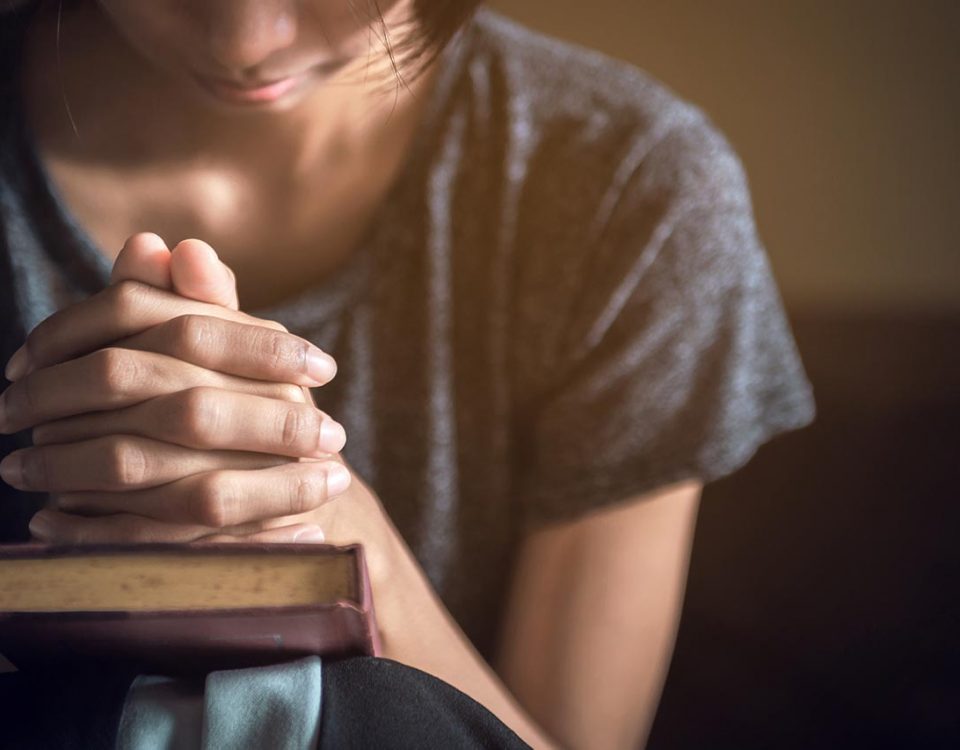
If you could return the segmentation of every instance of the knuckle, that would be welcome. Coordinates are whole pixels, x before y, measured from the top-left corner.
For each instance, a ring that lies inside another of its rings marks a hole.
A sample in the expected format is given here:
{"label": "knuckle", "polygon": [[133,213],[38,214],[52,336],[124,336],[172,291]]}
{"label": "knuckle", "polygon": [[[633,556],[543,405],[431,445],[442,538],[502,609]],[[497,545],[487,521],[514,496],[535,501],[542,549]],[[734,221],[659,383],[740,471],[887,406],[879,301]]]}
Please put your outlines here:
{"label": "knuckle", "polygon": [[121,395],[131,390],[134,385],[140,381],[140,367],[134,352],[117,347],[107,347],[94,353],[94,362],[97,376],[109,395]]}
{"label": "knuckle", "polygon": [[268,362],[273,370],[284,373],[302,370],[306,354],[306,348],[303,343],[294,339],[287,334],[275,331],[264,331],[260,336],[260,345],[262,349],[264,360]]}
{"label": "knuckle", "polygon": [[289,449],[296,449],[302,446],[317,445],[316,435],[320,425],[317,416],[308,413],[302,409],[294,406],[286,409],[283,415],[280,431],[280,441],[282,446]]}
{"label": "knuckle", "polygon": [[111,287],[111,296],[110,301],[115,315],[120,316],[121,320],[128,319],[143,302],[149,286],[137,281],[127,279],[119,282]]}
{"label": "knuckle", "polygon": [[188,389],[180,393],[177,399],[177,421],[179,430],[192,445],[199,447],[209,447],[213,445],[222,416],[222,405],[215,389],[201,386]]}
{"label": "knuckle", "polygon": [[147,478],[147,460],[146,455],[141,446],[135,441],[122,437],[109,439],[105,456],[107,464],[107,476],[113,483],[122,487],[137,486],[142,485]]}
{"label": "knuckle", "polygon": [[228,526],[231,522],[230,508],[232,504],[233,489],[230,482],[222,472],[211,472],[202,478],[198,484],[197,491],[195,514],[199,522],[207,527],[220,528]]}
{"label": "knuckle", "polygon": [[322,482],[315,472],[311,472],[298,475],[294,478],[289,496],[289,502],[288,515],[298,515],[311,510],[318,505],[318,500],[322,491]]}
{"label": "knuckle", "polygon": [[170,324],[172,329],[175,345],[180,352],[187,355],[201,353],[209,347],[214,335],[212,321],[207,316],[188,314],[173,319]]}

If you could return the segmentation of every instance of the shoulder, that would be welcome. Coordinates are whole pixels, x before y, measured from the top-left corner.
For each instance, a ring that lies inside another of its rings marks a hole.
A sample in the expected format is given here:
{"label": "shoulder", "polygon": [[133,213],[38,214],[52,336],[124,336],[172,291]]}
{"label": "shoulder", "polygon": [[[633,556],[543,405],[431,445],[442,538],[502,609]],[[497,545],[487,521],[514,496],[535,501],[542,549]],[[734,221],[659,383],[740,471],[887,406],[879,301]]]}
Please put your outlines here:
{"label": "shoulder", "polygon": [[747,185],[741,162],[723,134],[699,108],[638,67],[600,53],[535,31],[488,9],[481,9],[473,23],[467,76],[474,95],[489,99],[488,109],[505,121],[507,138],[515,140],[513,158],[523,160],[524,174],[535,178],[538,172],[548,183],[566,179],[588,193],[631,182],[635,188],[658,196],[658,200],[748,203]]}
{"label": "shoulder", "polygon": [[475,55],[502,75],[509,89],[504,93],[523,96],[539,119],[551,112],[557,116],[577,117],[588,114],[593,126],[598,129],[602,121],[611,124],[631,119],[641,126],[655,127],[671,117],[680,116],[686,105],[663,85],[641,69],[591,49],[547,35],[488,9],[480,9],[473,24],[473,44]]}

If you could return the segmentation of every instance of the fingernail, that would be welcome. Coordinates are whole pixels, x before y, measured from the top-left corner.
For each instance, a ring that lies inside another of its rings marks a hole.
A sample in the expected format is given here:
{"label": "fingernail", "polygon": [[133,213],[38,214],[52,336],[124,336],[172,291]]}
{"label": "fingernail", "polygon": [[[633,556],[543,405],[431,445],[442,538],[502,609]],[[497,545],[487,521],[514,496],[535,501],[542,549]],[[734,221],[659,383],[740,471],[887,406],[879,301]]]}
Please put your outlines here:
{"label": "fingernail", "polygon": [[344,428],[337,422],[333,420],[325,419],[321,422],[319,433],[318,449],[322,452],[336,453],[343,449],[346,441],[346,434]]}
{"label": "fingernail", "polygon": [[332,380],[337,373],[337,367],[334,359],[325,353],[315,347],[309,347],[306,357],[306,367],[308,376],[312,379],[319,383],[324,384]]}
{"label": "fingernail", "polygon": [[26,349],[26,345],[23,345],[12,355],[5,368],[5,376],[7,380],[14,381],[26,374],[29,363],[29,358]]}
{"label": "fingernail", "polygon": [[303,542],[320,543],[325,541],[325,535],[322,529],[318,526],[309,526],[299,531],[294,535],[293,540],[295,542]]}
{"label": "fingernail", "polygon": [[54,526],[48,514],[43,511],[40,511],[34,515],[29,524],[29,529],[32,535],[42,541],[47,541],[52,537],[54,530]]}
{"label": "fingernail", "polygon": [[6,456],[0,463],[0,477],[8,484],[18,488],[22,487],[22,481],[23,477],[22,470],[22,462],[19,452],[15,452]]}
{"label": "fingernail", "polygon": [[349,486],[351,482],[351,478],[349,470],[341,464],[335,464],[328,469],[326,478],[328,495],[338,495],[345,491]]}

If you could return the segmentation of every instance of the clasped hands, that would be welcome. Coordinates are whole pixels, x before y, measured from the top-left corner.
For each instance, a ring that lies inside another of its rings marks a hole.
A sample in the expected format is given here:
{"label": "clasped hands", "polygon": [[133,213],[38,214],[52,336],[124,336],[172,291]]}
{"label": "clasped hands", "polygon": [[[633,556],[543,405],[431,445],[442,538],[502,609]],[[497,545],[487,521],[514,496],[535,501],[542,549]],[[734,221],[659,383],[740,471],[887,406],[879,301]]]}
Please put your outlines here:
{"label": "clasped hands", "polygon": [[341,425],[316,408],[306,387],[326,385],[337,372],[332,358],[279,324],[239,313],[233,274],[206,243],[188,239],[170,251],[157,235],[139,234],[129,239],[115,262],[110,287],[41,321],[8,364],[7,377],[15,382],[0,396],[0,433],[32,428],[34,447],[14,451],[0,465],[3,480],[19,489],[51,493],[51,507],[38,512],[30,522],[31,534],[40,541],[68,543],[123,542],[184,542],[200,540],[319,541],[325,537],[317,519],[322,505],[347,491],[352,475],[339,453],[347,439]]}

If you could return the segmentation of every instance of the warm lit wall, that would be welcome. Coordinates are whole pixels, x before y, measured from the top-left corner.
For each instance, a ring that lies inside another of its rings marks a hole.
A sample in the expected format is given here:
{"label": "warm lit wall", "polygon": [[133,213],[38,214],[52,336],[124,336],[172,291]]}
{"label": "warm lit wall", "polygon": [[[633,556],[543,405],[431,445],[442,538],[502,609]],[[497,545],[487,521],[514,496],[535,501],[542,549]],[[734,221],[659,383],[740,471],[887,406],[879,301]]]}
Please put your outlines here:
{"label": "warm lit wall", "polygon": [[955,0],[498,0],[490,5],[538,29],[603,51],[643,67],[706,110],[739,150],[750,176],[759,224],[785,297],[793,310],[848,312],[960,312],[960,4]]}

